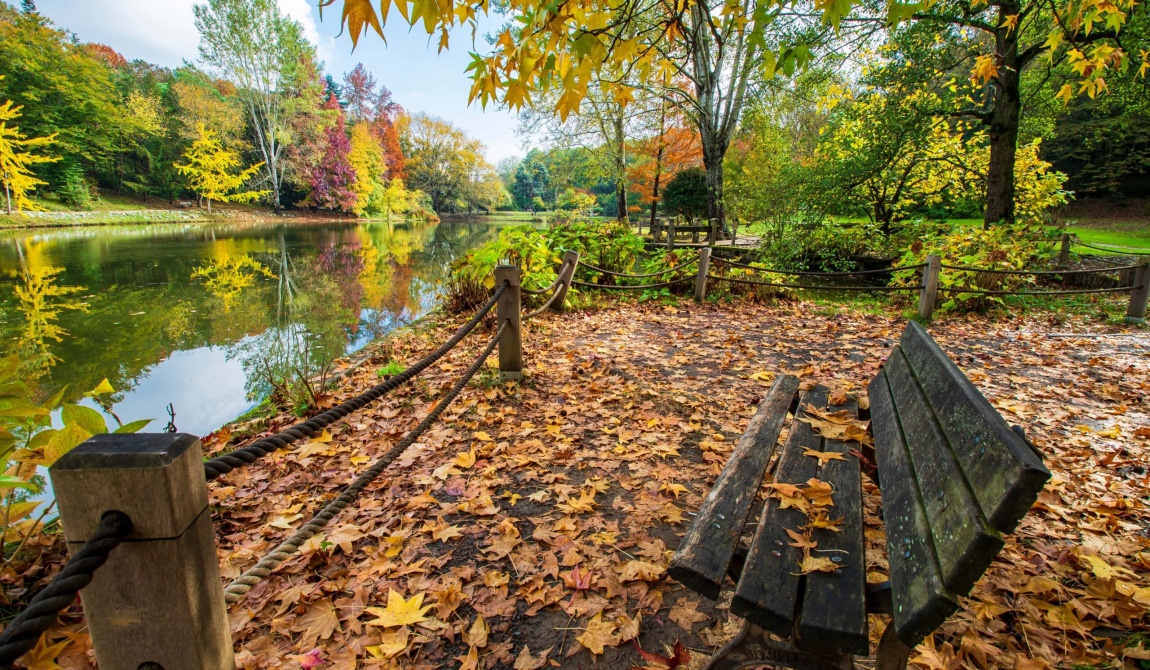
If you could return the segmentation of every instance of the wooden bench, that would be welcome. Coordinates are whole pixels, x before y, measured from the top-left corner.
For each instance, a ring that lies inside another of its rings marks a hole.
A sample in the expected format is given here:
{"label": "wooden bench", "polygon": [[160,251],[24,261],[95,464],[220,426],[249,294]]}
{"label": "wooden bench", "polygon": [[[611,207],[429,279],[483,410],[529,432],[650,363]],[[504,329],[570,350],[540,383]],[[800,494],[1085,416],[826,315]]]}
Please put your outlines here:
{"label": "wooden bench", "polygon": [[[860,444],[823,438],[803,420],[808,406],[856,413],[857,403],[828,407],[827,389],[817,388],[798,395],[798,379],[781,374],[757,410],[667,568],[670,576],[708,598],[717,599],[726,575],[737,581],[730,611],[746,620],[739,634],[710,660],[709,670],[733,670],[766,664],[814,670],[853,667],[854,655],[870,655],[867,613],[893,615],[877,649],[878,670],[904,669],[912,649],[945,622],[1004,546],[1003,535],[1011,532],[1030,509],[1050,475],[1034,447],[1006,422],[919,325],[911,322],[868,390],[874,447],[860,450],[878,470],[870,473],[880,486],[889,566],[889,582],[867,584],[862,493],[863,462],[848,453]],[[768,465],[774,470],[773,483],[802,485],[814,478],[832,485],[830,517],[841,518],[839,533],[814,527],[812,555],[831,558],[838,571],[799,573],[803,551],[786,531],[801,528],[809,517],[774,496],[767,498],[748,550],[740,547],[740,538]],[[795,416],[778,459],[771,460],[788,412]],[[845,454],[845,459],[811,457],[804,450]]]}
{"label": "wooden bench", "polygon": [[691,225],[676,223],[674,219],[657,219],[651,230],[653,243],[659,243],[663,233],[667,234],[666,244],[668,248],[672,248],[677,235],[691,234],[691,241],[695,244],[699,244],[699,234],[704,232],[707,236],[706,241],[713,243],[718,240],[717,220],[713,219],[705,225],[696,223]]}

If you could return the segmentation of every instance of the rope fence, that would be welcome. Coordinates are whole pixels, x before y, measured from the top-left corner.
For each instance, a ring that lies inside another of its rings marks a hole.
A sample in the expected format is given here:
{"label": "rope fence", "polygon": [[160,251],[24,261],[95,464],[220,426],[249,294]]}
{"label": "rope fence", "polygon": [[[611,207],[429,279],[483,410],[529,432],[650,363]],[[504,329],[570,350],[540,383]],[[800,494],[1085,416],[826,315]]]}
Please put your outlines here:
{"label": "rope fence", "polygon": [[[238,603],[349,507],[446,412],[497,349],[500,380],[523,378],[522,323],[550,310],[562,311],[569,288],[636,291],[670,288],[694,281],[696,303],[705,301],[708,282],[794,290],[919,293],[919,317],[929,319],[940,294],[1044,296],[1131,293],[1127,319],[1144,319],[1150,278],[1150,263],[1079,271],[1005,271],[944,264],[936,254],[917,266],[841,272],[776,271],[717,258],[719,265],[787,276],[834,278],[871,276],[921,269],[921,284],[910,286],[877,286],[766,281],[762,278],[726,276],[710,272],[712,248],[702,247],[697,259],[673,268],[645,274],[626,274],[586,265],[590,271],[627,279],[643,279],[696,270],[666,281],[633,285],[604,285],[574,280],[579,254],[568,251],[549,289],[522,289],[520,269],[503,265],[495,270],[497,287],[473,316],[438,347],[395,376],[304,422],[202,462],[199,443],[193,436],[174,434],[105,435],[91,438],[112,451],[99,451],[83,473],[119,473],[121,485],[92,485],[91,480],[52,477],[65,527],[92,528],[70,515],[104,512],[95,531],[55,577],[0,635],[0,670],[34,647],[62,611],[75,602],[79,590],[88,587],[83,604],[94,647],[101,667],[178,667],[190,648],[210,659],[195,667],[234,666],[226,603]],[[453,350],[486,318],[496,308],[498,328],[461,375],[414,427],[285,539],[220,591],[220,564],[215,547],[207,483],[300,440],[311,437],[411,380]],[[1109,288],[1014,291],[939,286],[942,270],[965,272],[1041,276],[1134,272],[1133,285]],[[96,572],[130,533],[133,542],[116,556],[116,574],[93,581]],[[112,625],[108,621],[125,607],[141,613],[141,628]],[[548,296],[540,307],[524,313],[521,302],[522,294]],[[174,511],[184,510],[183,522],[158,523],[154,517],[178,517]],[[180,619],[187,625],[170,625]]]}
{"label": "rope fence", "polygon": [[546,288],[542,289],[531,289],[520,287],[520,292],[533,295],[541,295],[554,292],[563,282],[563,272],[570,263],[568,260],[564,260],[557,273],[557,276],[554,282]]}
{"label": "rope fence", "polygon": [[1072,244],[1079,246],[1121,255],[1132,256],[1150,256],[1150,249],[1136,248],[1109,248],[1083,242],[1076,238],[1072,240]]}
{"label": "rope fence", "polygon": [[237,468],[246,466],[267,455],[299,440],[307,438],[322,431],[327,426],[378,399],[418,375],[448,353],[477,326],[503,295],[508,287],[503,283],[470,320],[441,346],[405,370],[359,395],[308,420],[241,448],[204,462],[205,476],[209,482]]}
{"label": "rope fence", "polygon": [[582,265],[585,269],[615,277],[633,279],[649,278],[668,274],[684,270],[694,265],[698,261],[692,260],[683,265],[670,268],[656,272],[640,274],[634,274],[622,273],[601,268],[584,263]]}
{"label": "rope fence", "polygon": [[824,285],[808,285],[768,282],[723,276],[717,276],[708,274],[706,279],[737,284],[776,288],[818,290],[868,291],[888,292],[909,291],[920,291],[919,287],[879,286],[862,286]]}
{"label": "rope fence", "polygon": [[1103,288],[1056,290],[1046,291],[1020,291],[998,290],[987,290],[957,287],[938,287],[939,292],[972,294],[977,295],[1014,296],[1071,295],[1114,293],[1123,293],[1141,290],[1144,286],[1130,286]]}
{"label": "rope fence", "polygon": [[1137,269],[1142,266],[1139,264],[1090,269],[1074,269],[1043,271],[1023,270],[1005,270],[941,264],[939,268],[959,271],[1003,275],[1038,276],[1054,276],[1103,274]]}
{"label": "rope fence", "polygon": [[90,584],[97,570],[106,563],[111,553],[132,531],[133,525],[131,519],[123,512],[114,511],[104,514],[96,530],[45,588],[35,595],[24,610],[0,633],[0,668],[7,669],[19,658],[34,648],[41,635],[54,624],[59,613],[67,608],[77,599],[79,591]]}
{"label": "rope fence", "polygon": [[424,419],[399,442],[375,462],[371,467],[358,477],[338,496],[291,536],[224,588],[225,601],[229,603],[238,602],[257,584],[267,577],[298,550],[300,546],[319,532],[333,518],[357,499],[362,491],[423,434],[458,396],[491,354],[510,325],[510,321],[504,321],[496,334],[457,381]]}
{"label": "rope fence", "polygon": [[727,266],[789,276],[838,277],[860,276],[889,274],[899,271],[924,268],[927,264],[920,264],[902,267],[889,267],[880,269],[826,272],[777,270],[716,258],[715,261]]}
{"label": "rope fence", "polygon": [[583,288],[609,290],[640,290],[665,288],[692,281],[690,277],[653,284],[637,285],[603,285],[573,280],[570,284]]}

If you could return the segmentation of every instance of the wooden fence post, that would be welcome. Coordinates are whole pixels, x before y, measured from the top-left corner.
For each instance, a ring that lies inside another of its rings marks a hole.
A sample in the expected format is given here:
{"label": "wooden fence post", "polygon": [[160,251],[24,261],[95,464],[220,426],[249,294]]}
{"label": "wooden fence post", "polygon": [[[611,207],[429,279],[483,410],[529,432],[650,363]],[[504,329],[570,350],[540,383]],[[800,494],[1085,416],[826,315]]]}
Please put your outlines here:
{"label": "wooden fence post", "polygon": [[579,258],[579,252],[570,250],[565,252],[564,257],[564,263],[567,263],[566,269],[561,273],[559,278],[561,283],[557,290],[558,294],[552,303],[550,309],[557,313],[563,312],[565,307],[565,299],[578,264]]}
{"label": "wooden fence post", "polygon": [[932,317],[937,298],[941,260],[940,255],[929,255],[924,269],[923,280],[918,313],[920,318],[925,321],[929,321]]}
{"label": "wooden fence post", "polygon": [[1133,284],[1136,288],[1132,291],[1125,321],[1129,323],[1145,323],[1148,298],[1150,296],[1150,261],[1143,264],[1134,271],[1134,280]]}
{"label": "wooden fence post", "polygon": [[520,268],[513,266],[498,266],[495,270],[496,286],[502,285],[505,280],[510,284],[497,303],[497,319],[500,326],[507,320],[511,323],[504,332],[498,344],[498,352],[500,376],[501,381],[522,379],[523,362],[520,326],[521,318],[520,283]]}
{"label": "wooden fence post", "polygon": [[708,241],[709,241],[710,246],[714,246],[718,240],[719,220],[716,218],[708,219],[710,228]]}
{"label": "wooden fence post", "polygon": [[97,661],[102,670],[137,670],[142,667],[158,667],[168,670],[234,670],[235,664],[210,512],[200,442],[190,434],[97,434],[59,459],[49,470],[69,551],[76,551],[99,524],[102,514],[114,510],[126,513],[134,525],[130,537],[112,552],[108,561],[80,593]]}
{"label": "wooden fence post", "polygon": [[702,247],[699,252],[698,271],[695,286],[695,294],[694,298],[697,303],[701,303],[705,300],[707,287],[707,277],[709,270],[709,262],[712,249],[709,247]]}
{"label": "wooden fence post", "polygon": [[1058,262],[1058,267],[1066,267],[1069,263],[1072,238],[1071,234],[1067,233],[1063,233],[1061,240],[1061,244]]}
{"label": "wooden fence post", "polygon": [[657,218],[653,224],[651,231],[653,243],[657,244],[660,242],[662,227],[663,229],[663,219]]}
{"label": "wooden fence post", "polygon": [[672,250],[674,247],[675,225],[675,218],[673,216],[667,220],[667,237],[666,246],[667,250]]}

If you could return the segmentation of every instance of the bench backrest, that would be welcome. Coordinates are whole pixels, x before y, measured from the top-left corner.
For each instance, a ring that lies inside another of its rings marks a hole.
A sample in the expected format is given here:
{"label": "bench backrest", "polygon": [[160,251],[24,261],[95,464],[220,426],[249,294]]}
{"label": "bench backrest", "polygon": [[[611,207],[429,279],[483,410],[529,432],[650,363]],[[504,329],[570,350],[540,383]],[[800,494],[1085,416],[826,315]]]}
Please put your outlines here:
{"label": "bench backrest", "polygon": [[872,423],[886,528],[895,629],[901,641],[913,647],[958,608],[958,597],[967,595],[1004,545],[1002,535],[1012,531],[1033,505],[1050,474],[1032,448],[1012,429],[919,324],[912,321],[869,388]]}

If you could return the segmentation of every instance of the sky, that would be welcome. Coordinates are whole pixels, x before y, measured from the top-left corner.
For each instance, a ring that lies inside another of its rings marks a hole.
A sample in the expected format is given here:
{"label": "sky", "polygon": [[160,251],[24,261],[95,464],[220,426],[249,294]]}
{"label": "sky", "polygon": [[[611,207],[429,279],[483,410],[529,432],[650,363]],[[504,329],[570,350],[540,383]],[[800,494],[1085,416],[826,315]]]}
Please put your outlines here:
{"label": "sky", "polygon": [[[464,72],[472,46],[470,31],[454,32],[449,50],[437,55],[438,37],[430,40],[421,28],[410,32],[401,19],[386,29],[387,45],[373,32],[363,37],[354,52],[348,34],[340,35],[340,0],[324,10],[322,21],[315,0],[277,0],[285,13],[302,24],[306,35],[316,46],[327,71],[339,80],[360,61],[391,91],[395,100],[411,112],[422,111],[446,119],[486,144],[490,162],[526,153],[521,140],[517,137],[515,116],[508,112],[466,104],[471,82]],[[194,0],[37,0],[38,11],[60,27],[76,33],[81,41],[107,44],[130,60],[139,58],[165,67],[177,67],[185,61],[197,62],[199,37],[193,17]],[[498,16],[481,21],[476,50],[485,51],[484,32],[493,32],[499,25]]]}

